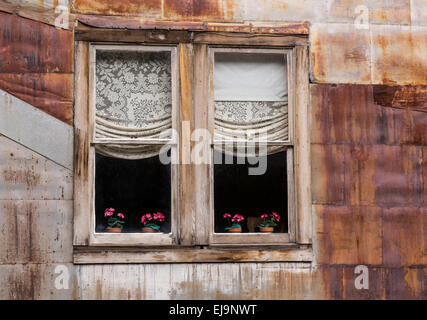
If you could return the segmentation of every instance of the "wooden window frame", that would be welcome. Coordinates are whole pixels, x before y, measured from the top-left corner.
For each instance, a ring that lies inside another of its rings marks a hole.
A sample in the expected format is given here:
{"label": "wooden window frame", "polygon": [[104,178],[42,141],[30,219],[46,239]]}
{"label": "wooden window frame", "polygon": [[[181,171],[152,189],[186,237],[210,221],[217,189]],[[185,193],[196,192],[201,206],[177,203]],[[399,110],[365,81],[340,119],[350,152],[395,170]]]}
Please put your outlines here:
{"label": "wooden window frame", "polygon": [[[205,217],[210,221],[209,236],[209,245],[238,245],[244,243],[247,245],[278,245],[295,242],[295,210],[294,205],[295,201],[294,196],[293,151],[293,123],[293,114],[294,102],[292,98],[288,102],[288,141],[271,141],[259,142],[268,145],[277,145],[286,146],[287,177],[288,219],[288,233],[275,233],[271,234],[261,233],[215,233],[214,228],[214,187],[213,166],[211,166],[210,175],[210,200],[210,204],[209,217]],[[214,140],[214,94],[213,90],[214,72],[214,59],[215,53],[269,53],[282,54],[286,56],[287,70],[288,97],[293,97],[294,83],[293,74],[292,70],[295,69],[292,49],[282,49],[238,48],[234,48],[222,46],[208,46],[209,66],[210,64],[209,73],[210,92],[208,93],[209,99],[209,104],[207,116],[209,131],[212,137],[211,146],[227,144],[227,141],[219,142]],[[237,141],[237,143],[247,143],[249,140]],[[213,159],[213,151],[210,158]]]}
{"label": "wooden window frame", "polygon": [[[119,42],[111,36],[115,31],[98,29],[92,34],[85,29],[84,36],[79,37],[78,27],[75,36],[75,116],[74,121],[75,135],[74,188],[74,262],[78,264],[93,263],[162,263],[185,262],[246,262],[313,261],[312,232],[310,145],[310,127],[308,71],[308,40],[306,36],[271,35],[239,33],[203,32],[184,31],[167,31],[168,36],[163,39],[149,40],[151,30],[134,30],[127,33],[133,41]],[[176,191],[176,210],[177,228],[173,241],[147,243],[145,239],[131,237],[122,241],[117,241],[123,234],[116,238],[102,237],[98,239],[92,235],[88,217],[91,210],[91,201],[88,196],[92,191],[93,166],[90,162],[92,144],[90,138],[93,129],[90,124],[91,84],[90,42],[100,45],[130,45],[176,46],[179,64],[177,75],[177,101],[176,128],[181,135],[176,143],[182,163],[176,167],[177,187],[172,189]],[[211,47],[289,50],[291,60],[288,61],[290,94],[288,98],[293,125],[290,126],[290,138],[294,136],[292,154],[287,156],[293,161],[293,199],[293,230],[286,241],[246,242],[212,239],[212,235],[211,206],[213,202],[211,176],[212,168],[210,164],[191,164],[191,152],[195,144],[191,139],[192,128],[210,128],[211,104],[213,100],[209,98],[213,91],[212,74],[209,53]],[[190,126],[182,126],[184,120]],[[178,35],[174,41],[174,32]],[[205,223],[208,216],[210,223]]]}
{"label": "wooden window frame", "polygon": [[95,231],[95,169],[95,146],[100,145],[119,144],[117,145],[135,144],[142,145],[155,144],[160,145],[167,144],[171,145],[172,158],[177,151],[178,143],[173,135],[170,139],[100,139],[95,137],[96,127],[95,115],[96,95],[96,51],[152,52],[170,52],[171,56],[172,103],[172,129],[176,130],[179,123],[177,115],[179,86],[178,75],[179,66],[177,50],[176,46],[147,46],[124,44],[103,44],[89,43],[89,109],[88,132],[90,145],[89,156],[89,213],[89,230],[93,230],[89,233],[89,245],[98,246],[103,246],[107,245],[116,246],[138,246],[173,245],[177,243],[177,223],[178,185],[178,171],[176,165],[171,164],[171,231],[167,233],[101,233]]}

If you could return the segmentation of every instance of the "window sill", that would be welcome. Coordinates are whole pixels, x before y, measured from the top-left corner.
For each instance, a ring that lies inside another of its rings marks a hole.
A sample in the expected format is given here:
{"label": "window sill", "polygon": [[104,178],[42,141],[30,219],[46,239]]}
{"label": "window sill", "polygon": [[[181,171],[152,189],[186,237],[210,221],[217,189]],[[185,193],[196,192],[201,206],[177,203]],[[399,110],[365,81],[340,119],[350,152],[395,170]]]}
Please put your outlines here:
{"label": "window sill", "polygon": [[137,248],[77,247],[74,248],[74,264],[112,264],[135,263],[204,263],[208,262],[213,263],[240,262],[312,262],[313,258],[312,246],[292,244],[292,245],[270,248],[263,248],[235,246],[219,247],[221,246],[209,247],[163,248]]}

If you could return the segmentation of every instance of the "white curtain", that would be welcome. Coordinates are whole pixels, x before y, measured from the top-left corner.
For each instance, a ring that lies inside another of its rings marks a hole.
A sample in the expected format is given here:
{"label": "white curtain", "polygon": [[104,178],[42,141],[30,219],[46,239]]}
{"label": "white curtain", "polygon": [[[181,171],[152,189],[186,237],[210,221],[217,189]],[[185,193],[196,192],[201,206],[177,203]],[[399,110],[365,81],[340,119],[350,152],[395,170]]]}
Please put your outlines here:
{"label": "white curtain", "polygon": [[[118,139],[145,138],[151,139],[160,138],[170,138],[172,104],[171,97],[171,57],[169,52],[102,51],[98,51],[96,58],[96,117],[95,132],[96,138]],[[109,156],[127,159],[141,159],[158,155],[162,145],[96,145],[97,152]]]}
{"label": "white curtain", "polygon": [[[287,71],[286,58],[284,54],[230,53],[215,53],[214,76],[215,118],[215,140],[249,140],[257,136],[257,133],[265,133],[267,141],[286,141],[288,137],[288,116]],[[215,149],[223,153],[239,156],[246,154],[250,155],[254,151],[235,148],[229,148],[217,145]],[[272,154],[284,150],[284,146],[267,146],[267,154]]]}

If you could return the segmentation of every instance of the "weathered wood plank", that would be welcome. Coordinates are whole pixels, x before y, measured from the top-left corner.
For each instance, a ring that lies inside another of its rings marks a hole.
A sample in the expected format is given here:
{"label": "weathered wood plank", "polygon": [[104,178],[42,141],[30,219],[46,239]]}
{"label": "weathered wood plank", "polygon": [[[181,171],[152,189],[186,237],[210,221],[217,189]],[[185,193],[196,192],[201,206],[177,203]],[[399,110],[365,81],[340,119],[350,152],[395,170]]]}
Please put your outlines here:
{"label": "weathered wood plank", "polygon": [[[194,198],[195,224],[195,243],[201,245],[207,245],[209,242],[209,231],[211,230],[210,221],[210,203],[211,199],[210,186],[210,171],[212,168],[210,164],[211,158],[210,141],[205,141],[206,139],[195,132],[195,139],[199,139],[202,141],[195,141],[195,144],[200,152],[195,152],[194,146],[192,151],[194,166],[194,193],[198,195]],[[209,74],[210,66],[207,45],[194,45],[194,57],[195,61],[194,70],[194,102],[193,106],[194,112],[194,128],[201,130],[208,130],[209,105]]]}
{"label": "weathered wood plank", "polygon": [[72,261],[72,248],[71,244],[72,232],[71,226],[72,220],[72,200],[0,200],[0,232],[5,243],[0,248],[0,264],[15,263],[66,263]]}
{"label": "weathered wood plank", "polygon": [[75,33],[75,41],[99,41],[118,42],[141,43],[154,43],[158,44],[165,43],[185,43],[191,41],[191,33],[187,31],[150,30],[145,30],[101,29],[88,27],[80,23]]}
{"label": "weathered wood plank", "polygon": [[89,129],[89,48],[88,42],[77,42],[76,47],[76,60],[75,87],[74,140],[74,224],[73,245],[83,245],[88,244],[89,230],[88,217],[86,216],[90,213],[89,192],[89,154],[90,150]]}
{"label": "weathered wood plank", "polygon": [[245,250],[225,248],[225,249],[186,249],[152,250],[115,250],[111,249],[99,251],[91,250],[87,251],[82,248],[75,251],[74,256],[74,263],[80,264],[91,263],[177,263],[210,262],[269,262],[288,261],[311,262],[313,258],[312,248],[304,249],[272,250],[255,250],[245,249]]}
{"label": "weathered wood plank", "polygon": [[309,70],[308,51],[306,47],[302,46],[295,46],[294,56],[296,60],[295,75],[295,105],[294,109],[295,113],[295,149],[294,153],[295,159],[294,163],[295,167],[295,182],[297,219],[296,224],[296,239],[298,243],[312,243],[312,211],[311,206],[312,202],[311,195],[311,162],[310,139],[310,133],[309,129],[311,125],[310,112],[311,112],[309,96],[309,81],[307,71]]}
{"label": "weathered wood plank", "polygon": [[307,45],[308,41],[307,37],[301,36],[286,36],[272,35],[250,34],[246,34],[219,32],[196,32],[194,35],[194,43],[215,44],[232,45],[255,46],[282,46]]}
{"label": "weathered wood plank", "polygon": [[156,29],[177,30],[200,31],[233,32],[260,34],[302,35],[308,35],[309,24],[305,22],[283,23],[276,23],[257,25],[232,21],[235,23],[226,23],[180,20],[178,19],[172,22],[159,20],[155,21],[148,19],[141,20],[139,17],[109,16],[99,15],[91,15],[77,14],[76,20],[86,25],[98,28],[127,29],[135,30],[138,29]]}
{"label": "weathered wood plank", "polygon": [[194,53],[192,44],[179,44],[179,50],[180,72],[180,115],[179,117],[181,125],[181,140],[179,152],[181,162],[180,169],[180,194],[181,204],[179,214],[179,243],[182,245],[191,245],[194,241],[194,235],[193,231],[195,226],[194,221],[194,207],[193,205],[195,193],[194,186],[194,169],[191,163],[191,135],[194,129],[193,89],[193,62]]}

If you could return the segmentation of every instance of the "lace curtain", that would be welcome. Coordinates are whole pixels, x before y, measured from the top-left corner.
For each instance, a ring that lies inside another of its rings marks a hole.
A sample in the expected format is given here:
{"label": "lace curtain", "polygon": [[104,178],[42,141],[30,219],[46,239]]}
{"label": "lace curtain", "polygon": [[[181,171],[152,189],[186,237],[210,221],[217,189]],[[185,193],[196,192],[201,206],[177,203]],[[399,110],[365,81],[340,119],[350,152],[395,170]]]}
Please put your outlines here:
{"label": "lace curtain", "polygon": [[[216,53],[214,69],[215,125],[215,140],[249,140],[260,134],[265,134],[268,141],[288,141],[288,120],[287,69],[285,56],[281,54]],[[256,151],[252,149],[242,149],[216,145],[214,150],[236,156],[254,156]],[[284,150],[285,146],[267,146],[267,154],[272,154]]]}
{"label": "lace curtain", "polygon": [[[141,138],[153,139],[158,138],[170,138],[170,131],[172,124],[171,114],[172,110],[171,77],[171,57],[169,52],[104,51],[98,51],[96,58],[96,119],[95,132],[96,138],[118,139]],[[96,145],[97,152],[107,156],[128,159],[141,159],[158,155],[162,145],[117,145]]]}

